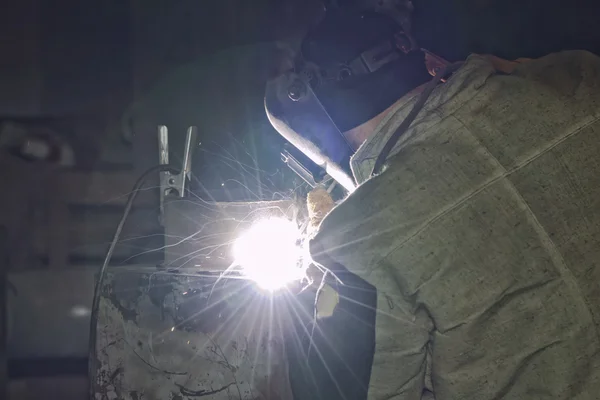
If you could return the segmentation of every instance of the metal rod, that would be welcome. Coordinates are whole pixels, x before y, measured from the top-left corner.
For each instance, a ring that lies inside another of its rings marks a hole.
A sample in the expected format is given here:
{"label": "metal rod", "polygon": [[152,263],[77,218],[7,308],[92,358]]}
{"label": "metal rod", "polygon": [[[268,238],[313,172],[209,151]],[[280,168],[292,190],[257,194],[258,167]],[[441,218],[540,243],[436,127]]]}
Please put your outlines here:
{"label": "metal rod", "polygon": [[159,142],[159,164],[163,165],[167,165],[169,162],[169,156],[168,133],[168,128],[163,125],[158,126]]}
{"label": "metal rod", "polygon": [[[168,165],[169,161],[168,127],[159,124],[158,129],[158,136],[159,158],[159,164],[164,165]],[[161,172],[159,175],[160,197],[160,210],[159,223],[164,226],[164,203],[169,187],[170,174],[167,172]]]}
{"label": "metal rod", "polygon": [[181,191],[180,196],[183,197],[185,186],[186,179],[191,179],[192,162],[192,158],[196,143],[197,143],[198,131],[197,126],[190,126],[187,131],[186,138],[184,153],[184,156],[181,174],[181,183],[180,181]]}

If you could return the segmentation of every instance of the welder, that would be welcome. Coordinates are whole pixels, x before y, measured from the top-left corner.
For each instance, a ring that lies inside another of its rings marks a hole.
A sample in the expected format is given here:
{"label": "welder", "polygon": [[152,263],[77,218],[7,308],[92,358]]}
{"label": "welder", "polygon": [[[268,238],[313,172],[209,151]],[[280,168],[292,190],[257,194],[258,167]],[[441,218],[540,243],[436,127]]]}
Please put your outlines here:
{"label": "welder", "polygon": [[[341,266],[376,288],[375,342],[368,385],[368,399],[598,399],[600,395],[600,89],[600,57],[585,51],[564,51],[533,60],[511,62],[474,54],[460,64],[443,63],[432,71],[423,50],[412,46],[394,68],[411,72],[409,79],[393,88],[403,92],[382,111],[350,129],[340,129],[349,148],[356,150],[349,162],[357,188],[327,215],[310,245],[314,261],[331,270]],[[306,134],[298,130],[297,118],[310,119],[310,115],[288,117],[285,110],[273,105],[267,93],[266,108],[275,127],[285,136]],[[314,145],[322,150],[328,162],[338,161],[325,140]],[[313,143],[319,138],[318,132],[307,136]],[[338,103],[336,113],[345,107]]]}

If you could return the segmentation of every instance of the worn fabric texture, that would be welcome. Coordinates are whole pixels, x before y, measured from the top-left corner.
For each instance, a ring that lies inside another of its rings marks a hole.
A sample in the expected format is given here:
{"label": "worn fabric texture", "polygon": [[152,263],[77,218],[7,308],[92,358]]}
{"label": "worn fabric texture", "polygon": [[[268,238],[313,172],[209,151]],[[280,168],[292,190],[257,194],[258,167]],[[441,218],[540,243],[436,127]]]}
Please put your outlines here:
{"label": "worn fabric texture", "polygon": [[360,148],[351,163],[360,188],[326,217],[310,246],[314,258],[322,263],[337,262],[378,288],[375,351],[368,398],[397,400],[431,398],[439,400],[468,399],[600,399],[600,391],[600,121],[600,59],[589,52],[577,51],[555,54],[520,65],[510,74],[498,74],[488,59],[473,55],[453,77],[436,89],[407,133],[401,138],[388,158],[388,166],[380,175],[368,180],[374,161],[385,142],[409,112],[417,98],[406,98],[381,124],[376,134]]}

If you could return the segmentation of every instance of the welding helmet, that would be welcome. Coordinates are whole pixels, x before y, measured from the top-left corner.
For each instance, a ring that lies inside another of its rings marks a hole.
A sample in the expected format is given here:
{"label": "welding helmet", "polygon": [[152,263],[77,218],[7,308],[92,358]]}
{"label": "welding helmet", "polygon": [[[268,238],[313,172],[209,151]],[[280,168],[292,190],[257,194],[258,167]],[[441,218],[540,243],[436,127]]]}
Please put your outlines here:
{"label": "welding helmet", "polygon": [[[360,125],[379,114],[408,92],[431,78],[425,67],[424,54],[417,46],[402,22],[406,19],[397,13],[388,13],[378,10],[353,7],[340,7],[327,10],[321,22],[303,38],[300,54],[296,58],[292,68],[267,83],[265,105],[268,118],[276,130],[294,146],[293,150],[287,150],[284,161],[298,157],[311,159],[310,165],[302,165],[300,173],[306,175],[307,171],[317,181],[321,170],[327,173],[349,190],[351,181],[349,163],[353,150],[342,133]],[[298,166],[287,164],[298,173]]]}

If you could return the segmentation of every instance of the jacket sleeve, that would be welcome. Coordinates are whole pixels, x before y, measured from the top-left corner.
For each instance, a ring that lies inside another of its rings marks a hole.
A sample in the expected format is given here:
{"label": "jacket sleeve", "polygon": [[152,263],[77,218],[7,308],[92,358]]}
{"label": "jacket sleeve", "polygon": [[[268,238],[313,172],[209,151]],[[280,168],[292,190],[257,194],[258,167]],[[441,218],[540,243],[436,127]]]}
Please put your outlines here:
{"label": "jacket sleeve", "polygon": [[427,356],[428,351],[429,331],[433,328],[428,315],[424,309],[413,304],[396,293],[393,273],[382,268],[378,268],[369,275],[369,281],[378,288],[375,342],[376,342],[369,391],[369,399],[377,400],[382,399],[407,400],[420,398],[426,388],[426,377],[430,360]]}
{"label": "jacket sleeve", "polygon": [[383,221],[377,221],[383,215],[378,212],[371,214],[368,207],[362,207],[359,203],[355,209],[353,204],[360,201],[361,194],[369,192],[371,185],[368,183],[359,188],[358,196],[344,205],[343,209],[336,209],[330,213],[321,226],[318,234],[311,242],[311,251],[313,259],[327,269],[334,265],[341,264],[377,289],[375,328],[375,349],[370,376],[368,391],[368,399],[377,400],[381,399],[408,400],[433,398],[425,389],[431,389],[426,383],[427,371],[430,365],[427,357],[429,334],[433,327],[426,310],[405,297],[401,291],[396,268],[377,262],[377,255],[384,255],[388,250],[382,247],[388,243],[385,237],[379,236],[375,239],[370,233],[386,226]]}

